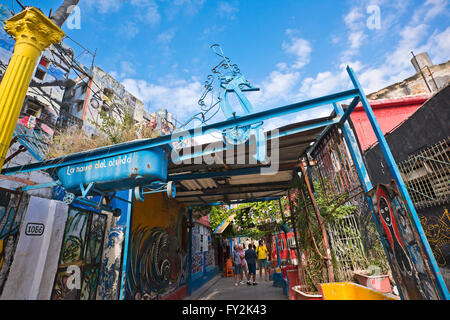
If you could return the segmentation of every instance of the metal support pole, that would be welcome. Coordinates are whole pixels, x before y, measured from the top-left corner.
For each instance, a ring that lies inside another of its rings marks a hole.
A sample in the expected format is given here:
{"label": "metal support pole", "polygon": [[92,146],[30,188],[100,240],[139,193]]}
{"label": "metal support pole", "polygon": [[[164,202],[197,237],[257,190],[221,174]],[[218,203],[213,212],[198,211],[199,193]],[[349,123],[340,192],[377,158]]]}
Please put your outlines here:
{"label": "metal support pole", "polygon": [[322,240],[324,247],[326,262],[328,273],[328,278],[329,282],[334,282],[334,272],[332,263],[331,258],[331,252],[330,252],[328,239],[323,221],[310,184],[303,162],[304,161],[300,161],[299,165],[303,174],[308,191],[310,197],[312,202],[319,225],[322,232]]}
{"label": "metal support pole", "polygon": [[65,34],[59,27],[36,8],[30,7],[5,21],[5,31],[16,39],[14,51],[0,85],[0,125],[2,129],[0,132],[0,170],[5,160],[28,88],[30,82],[37,62],[40,56],[45,49],[52,44],[59,43]]}
{"label": "metal support pole", "polygon": [[[287,238],[287,234],[285,230],[283,229],[284,234],[285,236],[284,240],[285,244],[285,247],[287,251],[288,257],[288,263],[291,264],[292,262],[290,251],[288,245]],[[281,199],[282,198],[278,199],[280,208],[280,212],[283,223],[284,224],[286,224],[286,222],[283,211],[281,200]]]}
{"label": "metal support pole", "polygon": [[275,228],[275,241],[277,252],[278,267],[281,268],[281,264],[280,253],[278,243],[277,231]]}
{"label": "metal support pole", "polygon": [[290,216],[293,227],[294,235],[296,246],[297,266],[297,270],[300,284],[301,282],[306,283],[304,274],[306,267],[303,262],[302,256],[300,250],[297,231],[295,218],[294,217],[294,211],[292,205],[290,190],[288,188],[287,193],[289,204]]}
{"label": "metal support pole", "polygon": [[432,268],[434,274],[436,278],[437,286],[440,294],[443,299],[450,300],[450,294],[446,286],[439,268],[420,221],[412,201],[410,197],[397,165],[389,147],[366,96],[365,95],[361,86],[352,69],[347,66],[347,71],[355,88],[359,91],[361,102],[368,117],[377,139],[391,174],[395,181],[408,210],[411,212],[412,222],[417,231]]}
{"label": "metal support pole", "polygon": [[124,300],[125,296],[126,280],[128,272],[128,254],[129,254],[128,250],[131,232],[131,219],[133,204],[133,190],[129,189],[129,197],[127,215],[126,227],[125,232],[123,249],[122,270],[121,282],[120,287],[120,295],[119,300]]}
{"label": "metal support pole", "polygon": [[187,280],[188,292],[188,296],[190,296],[192,292],[192,284],[191,286],[192,280],[192,228],[193,224],[192,217],[192,207],[188,208],[189,221],[188,225],[189,227],[189,231],[188,252],[188,276]]}

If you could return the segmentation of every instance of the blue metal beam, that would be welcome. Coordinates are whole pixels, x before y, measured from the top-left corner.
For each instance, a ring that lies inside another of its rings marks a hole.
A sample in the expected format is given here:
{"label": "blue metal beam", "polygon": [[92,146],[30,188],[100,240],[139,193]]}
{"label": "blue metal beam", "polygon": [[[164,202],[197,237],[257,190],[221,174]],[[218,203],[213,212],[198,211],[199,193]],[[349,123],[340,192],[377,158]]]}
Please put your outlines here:
{"label": "blue metal beam", "polygon": [[[280,132],[273,132],[273,130],[269,133],[271,133],[269,140],[278,139],[282,137],[307,131],[323,127],[328,126],[328,127],[340,121],[340,115],[332,119],[319,122]],[[224,147],[222,143],[222,146],[217,148],[213,148],[209,150],[204,150],[194,153],[189,153],[185,155],[180,156],[174,159],[171,159],[172,162],[181,162],[190,159],[215,153],[225,152],[232,149],[237,147],[233,145],[225,145]]]}
{"label": "blue metal beam", "polygon": [[[182,174],[169,175],[168,180],[173,181],[177,181],[197,179],[211,178],[226,177],[238,176],[242,175],[259,174],[261,173],[261,169],[270,168],[270,166],[262,166],[258,167],[246,168],[240,169],[230,170],[215,172],[204,172],[200,173]],[[283,171],[282,169],[278,171]]]}
{"label": "blue metal beam", "polygon": [[120,294],[119,299],[124,300],[125,298],[126,280],[128,273],[129,266],[128,261],[129,250],[129,246],[131,231],[131,218],[133,199],[134,199],[133,194],[133,190],[129,190],[129,201],[127,213],[127,218],[125,230],[125,234],[124,238],[122,271],[120,287]]}
{"label": "blue metal beam", "polygon": [[43,188],[52,187],[56,186],[58,184],[55,182],[49,182],[47,183],[46,183],[35,185],[19,187],[14,190],[16,190],[20,189],[22,191],[28,191],[30,190]]}
{"label": "blue metal beam", "polygon": [[301,102],[240,117],[204,126],[199,128],[195,128],[156,138],[134,141],[87,151],[32,164],[3,169],[2,174],[9,175],[19,172],[28,172],[38,170],[43,170],[77,164],[88,161],[93,161],[101,159],[106,156],[110,157],[138,151],[148,149],[153,147],[166,145],[209,133],[213,131],[220,131],[231,127],[250,125],[268,119],[306,110],[328,104],[354,98],[360,92],[356,89],[349,90],[325,96]]}
{"label": "blue metal beam", "polygon": [[431,248],[429,244],[415,208],[407,190],[407,189],[388,144],[377,121],[374,113],[353,70],[347,65],[347,71],[354,86],[359,92],[362,104],[371,124],[391,174],[396,182],[398,189],[410,212],[412,217],[413,223],[418,233],[423,246],[431,264],[431,268],[435,277],[441,298],[448,300],[450,299],[450,295],[438,266]]}
{"label": "blue metal beam", "polygon": [[[356,96],[352,101],[347,109],[343,115],[340,121],[340,124],[344,123],[348,118],[355,108],[359,102],[360,101],[360,97],[358,96]],[[336,103],[332,104],[335,105]]]}

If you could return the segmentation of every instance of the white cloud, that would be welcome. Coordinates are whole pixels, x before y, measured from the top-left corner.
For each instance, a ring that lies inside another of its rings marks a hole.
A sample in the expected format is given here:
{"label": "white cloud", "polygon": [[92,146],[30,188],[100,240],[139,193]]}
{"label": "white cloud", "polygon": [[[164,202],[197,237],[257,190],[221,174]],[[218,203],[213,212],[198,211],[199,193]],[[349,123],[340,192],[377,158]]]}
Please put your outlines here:
{"label": "white cloud", "polygon": [[87,0],[86,3],[90,9],[91,8],[96,9],[99,13],[103,14],[117,11],[122,5],[121,1],[101,0]]}
{"label": "white cloud", "polygon": [[164,45],[168,45],[172,40],[175,35],[175,29],[173,28],[171,29],[161,33],[157,36],[157,42],[162,44]]}
{"label": "white cloud", "polygon": [[344,22],[348,30],[347,38],[347,42],[349,47],[341,54],[342,60],[349,59],[358,53],[359,48],[363,45],[364,41],[367,37],[365,30],[366,27],[365,22],[365,16],[362,7],[353,7],[347,14],[344,18]]}
{"label": "white cloud", "polygon": [[145,17],[144,23],[146,23],[150,25],[156,25],[160,23],[161,17],[161,16],[158,11],[158,6],[155,4],[157,3],[152,3],[146,8]]}
{"label": "white cloud", "polygon": [[203,85],[198,81],[193,81],[189,82],[184,80],[175,80],[165,84],[156,84],[148,82],[144,80],[138,80],[130,78],[126,78],[122,82],[127,90],[141,100],[153,110],[161,108],[165,108],[177,117],[179,121],[185,120],[195,112],[199,111],[198,100],[203,90]]}
{"label": "white cloud", "polygon": [[296,60],[292,66],[295,69],[299,69],[303,67],[309,63],[312,50],[311,44],[308,40],[301,38],[292,37],[289,42],[283,41],[282,45],[282,49],[286,52],[292,54],[296,56]]}
{"label": "white cloud", "polygon": [[129,39],[131,39],[135,37],[139,32],[139,28],[138,28],[137,24],[131,21],[127,21],[124,23],[119,24],[119,33]]}
{"label": "white cloud", "polygon": [[235,19],[236,17],[236,15],[239,10],[237,7],[234,7],[230,4],[226,2],[220,2],[218,6],[218,14],[223,17],[226,17],[230,19]]}
{"label": "white cloud", "polygon": [[448,28],[440,33],[435,31],[429,39],[423,50],[427,51],[432,59],[433,63],[440,63],[448,61],[450,58],[449,54],[450,52],[450,27],[446,27]]}
{"label": "white cloud", "polygon": [[175,0],[171,2],[169,0],[170,6],[165,10],[168,20],[170,21],[175,19],[179,12],[182,12],[184,15],[189,16],[194,16],[202,9],[203,5],[206,1],[207,0]]}
{"label": "white cloud", "polygon": [[298,83],[300,76],[299,72],[294,72],[273,70],[270,74],[262,83],[259,87],[260,87],[260,92],[255,92],[249,95],[251,102],[253,102],[256,108],[264,108],[271,104],[275,102],[282,101],[287,101],[291,99],[295,91],[295,87]]}
{"label": "white cloud", "polygon": [[420,7],[415,11],[412,19],[412,23],[428,22],[436,17],[441,14],[448,13],[448,9],[445,8],[448,6],[448,0],[427,0],[424,5]]}
{"label": "white cloud", "polygon": [[119,65],[120,66],[120,70],[119,72],[115,70],[111,71],[109,74],[114,78],[118,80],[128,77],[130,77],[136,74],[136,71],[133,65],[130,61],[124,61],[121,61]]}

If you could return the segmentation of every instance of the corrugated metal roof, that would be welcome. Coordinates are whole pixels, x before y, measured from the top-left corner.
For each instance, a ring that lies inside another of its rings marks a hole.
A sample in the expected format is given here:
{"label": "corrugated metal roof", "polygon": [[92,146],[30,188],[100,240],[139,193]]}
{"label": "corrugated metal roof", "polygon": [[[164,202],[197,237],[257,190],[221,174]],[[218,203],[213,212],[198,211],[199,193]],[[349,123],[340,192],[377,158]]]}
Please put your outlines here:
{"label": "corrugated metal roof", "polygon": [[[231,152],[218,153],[209,159],[221,158],[223,162],[206,164],[201,158],[196,158],[189,163],[177,164],[169,163],[169,180],[176,179],[177,201],[189,205],[201,205],[218,202],[228,203],[232,201],[249,201],[253,199],[284,196],[297,170],[299,158],[320,135],[325,128],[322,127],[280,137],[278,141],[279,149],[279,158],[269,164],[274,168],[278,168],[274,174],[261,174],[261,168],[268,166],[261,163],[257,163],[251,158],[254,147],[254,140],[245,145],[240,145]],[[333,118],[331,117],[317,119],[293,124],[277,129],[281,132],[324,121]],[[273,142],[268,142],[268,157],[272,156],[270,149]],[[193,149],[189,150],[185,149],[179,154],[193,153]],[[237,163],[240,156],[245,158],[245,163]],[[178,175],[182,175],[186,179],[175,178]],[[207,145],[195,147],[205,149]]]}

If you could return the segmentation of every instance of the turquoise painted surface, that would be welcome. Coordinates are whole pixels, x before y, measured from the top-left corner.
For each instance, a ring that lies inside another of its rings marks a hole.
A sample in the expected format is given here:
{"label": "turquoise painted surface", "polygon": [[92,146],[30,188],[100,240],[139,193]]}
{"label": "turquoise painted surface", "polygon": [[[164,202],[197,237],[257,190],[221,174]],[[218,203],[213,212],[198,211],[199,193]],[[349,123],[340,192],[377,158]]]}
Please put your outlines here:
{"label": "turquoise painted surface", "polygon": [[165,150],[161,148],[153,148],[150,150],[145,150],[107,158],[95,161],[90,161],[76,165],[67,166],[58,169],[57,174],[64,188],[68,191],[78,191],[81,183],[85,186],[91,182],[95,182],[95,188],[102,191],[111,191],[131,189],[138,185],[144,185],[149,182],[157,180],[166,181],[167,177],[167,172],[168,156]]}

